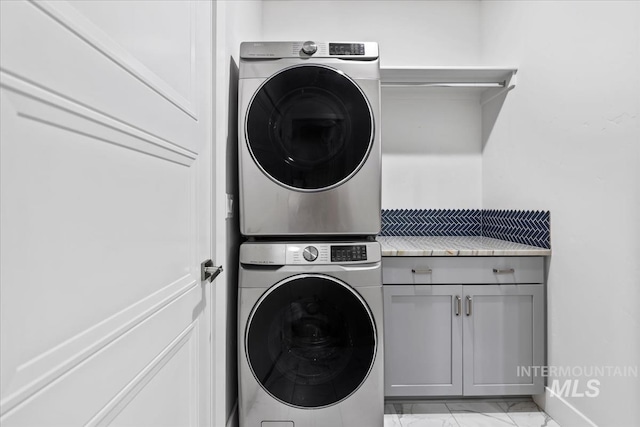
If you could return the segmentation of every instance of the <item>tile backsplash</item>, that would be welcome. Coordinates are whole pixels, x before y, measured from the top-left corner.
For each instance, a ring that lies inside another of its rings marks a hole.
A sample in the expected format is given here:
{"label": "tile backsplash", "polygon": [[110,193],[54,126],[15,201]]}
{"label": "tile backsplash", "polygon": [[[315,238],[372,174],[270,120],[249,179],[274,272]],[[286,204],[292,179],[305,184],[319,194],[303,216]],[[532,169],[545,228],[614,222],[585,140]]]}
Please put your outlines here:
{"label": "tile backsplash", "polygon": [[380,235],[391,236],[481,236],[481,210],[460,210],[426,209],[394,209],[386,210],[381,211],[382,219],[382,230]]}
{"label": "tile backsplash", "polygon": [[382,229],[380,235],[385,236],[483,236],[550,249],[550,211],[491,210],[469,209],[383,209],[381,213],[382,219]]}
{"label": "tile backsplash", "polygon": [[482,217],[482,235],[484,236],[550,249],[550,215],[549,211],[526,211],[504,210],[483,210]]}

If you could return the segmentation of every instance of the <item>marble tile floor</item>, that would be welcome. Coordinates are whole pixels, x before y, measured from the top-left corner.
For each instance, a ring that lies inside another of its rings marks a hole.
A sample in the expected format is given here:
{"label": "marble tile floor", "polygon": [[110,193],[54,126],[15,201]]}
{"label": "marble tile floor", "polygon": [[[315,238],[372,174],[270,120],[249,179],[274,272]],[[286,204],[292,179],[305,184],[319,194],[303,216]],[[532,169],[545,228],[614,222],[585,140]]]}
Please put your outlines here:
{"label": "marble tile floor", "polygon": [[411,402],[389,401],[385,403],[384,427],[560,427],[552,418],[541,410],[532,400],[524,399],[507,399],[501,400],[494,399],[490,400],[465,400]]}

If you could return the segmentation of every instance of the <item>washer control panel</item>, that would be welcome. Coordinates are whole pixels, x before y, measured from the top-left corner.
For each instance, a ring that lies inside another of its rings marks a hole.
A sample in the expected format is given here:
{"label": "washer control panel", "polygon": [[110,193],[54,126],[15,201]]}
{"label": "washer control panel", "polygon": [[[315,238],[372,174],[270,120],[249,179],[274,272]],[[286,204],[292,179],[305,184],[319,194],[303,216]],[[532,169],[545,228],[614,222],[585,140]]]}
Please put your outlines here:
{"label": "washer control panel", "polygon": [[366,245],[352,245],[348,246],[338,245],[331,245],[331,262],[340,262],[363,261],[367,261],[367,250]]}
{"label": "washer control panel", "polygon": [[314,243],[312,244],[302,242],[299,244],[292,244],[290,243],[286,245],[286,264],[330,264],[330,251],[328,245]]}
{"label": "washer control panel", "polygon": [[368,264],[381,261],[381,248],[379,243],[374,241],[358,242],[244,242],[240,248],[240,263],[250,265],[274,266],[295,265]]}
{"label": "washer control panel", "polygon": [[358,243],[352,242],[344,243],[322,242],[300,242],[299,244],[295,243],[286,243],[286,249],[285,264],[289,265],[294,264],[312,265],[319,264],[335,264],[368,263],[380,261],[380,247],[378,242],[366,242]]}
{"label": "washer control panel", "polygon": [[318,253],[318,249],[314,246],[308,246],[304,248],[303,253],[303,257],[306,261],[311,262],[315,261],[318,257],[319,251]]}

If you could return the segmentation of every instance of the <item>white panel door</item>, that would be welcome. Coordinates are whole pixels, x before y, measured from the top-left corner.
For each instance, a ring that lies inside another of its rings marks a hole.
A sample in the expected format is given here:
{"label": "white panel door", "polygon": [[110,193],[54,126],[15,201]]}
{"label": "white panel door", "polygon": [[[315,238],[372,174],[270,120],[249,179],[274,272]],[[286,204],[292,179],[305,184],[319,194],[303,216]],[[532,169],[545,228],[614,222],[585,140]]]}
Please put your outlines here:
{"label": "white panel door", "polygon": [[56,1],[46,2],[0,1],[1,33],[0,91],[1,113],[1,321],[0,424],[4,426],[89,425],[172,426],[211,425],[212,413],[211,391],[212,295],[210,285],[200,281],[199,262],[213,257],[212,106],[213,4],[203,1]]}

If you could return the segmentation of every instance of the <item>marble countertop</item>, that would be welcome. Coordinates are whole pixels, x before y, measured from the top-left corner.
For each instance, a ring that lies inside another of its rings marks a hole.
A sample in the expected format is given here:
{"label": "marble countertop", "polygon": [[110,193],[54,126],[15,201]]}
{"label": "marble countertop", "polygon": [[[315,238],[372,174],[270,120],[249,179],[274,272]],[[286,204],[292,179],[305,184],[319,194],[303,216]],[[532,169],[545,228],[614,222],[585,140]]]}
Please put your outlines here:
{"label": "marble countertop", "polygon": [[492,238],[467,236],[461,237],[424,237],[402,236],[378,236],[377,241],[381,244],[382,256],[551,256],[551,250]]}

